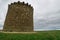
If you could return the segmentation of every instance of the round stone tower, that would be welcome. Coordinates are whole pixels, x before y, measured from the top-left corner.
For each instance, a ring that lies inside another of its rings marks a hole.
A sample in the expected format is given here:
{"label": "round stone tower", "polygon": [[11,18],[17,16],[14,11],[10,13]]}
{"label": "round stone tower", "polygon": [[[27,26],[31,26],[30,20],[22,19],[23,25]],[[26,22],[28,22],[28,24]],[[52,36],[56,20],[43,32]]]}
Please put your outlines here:
{"label": "round stone tower", "polygon": [[33,30],[33,8],[30,4],[29,6],[27,2],[26,4],[23,2],[17,1],[19,2],[15,2],[8,5],[8,10],[4,24],[3,31],[12,32],[32,32]]}

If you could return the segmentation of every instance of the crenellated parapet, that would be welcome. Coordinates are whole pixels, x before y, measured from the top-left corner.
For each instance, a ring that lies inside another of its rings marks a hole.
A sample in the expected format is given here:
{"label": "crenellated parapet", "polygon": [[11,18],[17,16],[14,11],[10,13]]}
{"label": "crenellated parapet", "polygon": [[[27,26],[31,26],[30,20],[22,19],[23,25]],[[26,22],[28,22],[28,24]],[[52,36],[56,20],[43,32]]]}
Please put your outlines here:
{"label": "crenellated parapet", "polygon": [[11,5],[25,5],[25,6],[33,8],[34,7],[30,6],[32,5],[24,2],[17,1],[19,2],[15,2],[8,5],[10,6]]}

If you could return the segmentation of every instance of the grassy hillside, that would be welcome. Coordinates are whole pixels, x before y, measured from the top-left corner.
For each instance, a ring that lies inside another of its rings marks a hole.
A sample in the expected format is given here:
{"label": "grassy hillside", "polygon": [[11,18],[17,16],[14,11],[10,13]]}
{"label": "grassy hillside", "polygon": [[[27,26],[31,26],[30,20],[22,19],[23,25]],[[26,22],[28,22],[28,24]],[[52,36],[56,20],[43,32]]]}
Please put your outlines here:
{"label": "grassy hillside", "polygon": [[42,32],[43,31],[35,33],[29,33],[31,34],[27,33],[24,34],[20,33],[0,33],[0,40],[60,40],[60,31],[46,31]]}

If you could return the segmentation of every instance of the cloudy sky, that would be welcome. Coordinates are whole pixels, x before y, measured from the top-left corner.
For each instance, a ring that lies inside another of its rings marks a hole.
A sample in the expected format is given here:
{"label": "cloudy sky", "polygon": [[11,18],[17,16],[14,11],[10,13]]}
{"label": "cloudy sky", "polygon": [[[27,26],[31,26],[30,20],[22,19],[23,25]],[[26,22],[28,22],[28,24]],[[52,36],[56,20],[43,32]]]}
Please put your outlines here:
{"label": "cloudy sky", "polygon": [[[60,0],[18,0],[22,2],[24,1],[26,4],[27,2],[33,6],[34,10],[34,16],[33,14],[34,18],[34,30],[59,30],[60,28]],[[0,29],[3,29],[4,21],[7,13],[8,5],[8,4],[19,1],[17,0],[0,0]]]}

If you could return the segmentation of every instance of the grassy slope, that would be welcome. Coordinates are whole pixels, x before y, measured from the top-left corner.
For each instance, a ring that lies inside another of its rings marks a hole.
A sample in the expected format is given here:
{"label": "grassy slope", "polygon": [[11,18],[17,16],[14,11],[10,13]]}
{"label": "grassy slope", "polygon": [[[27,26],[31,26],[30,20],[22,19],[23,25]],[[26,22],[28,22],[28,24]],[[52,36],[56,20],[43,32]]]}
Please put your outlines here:
{"label": "grassy slope", "polygon": [[0,33],[0,40],[60,40],[60,31],[47,31],[45,32],[39,32],[31,34],[27,34],[15,33]]}

